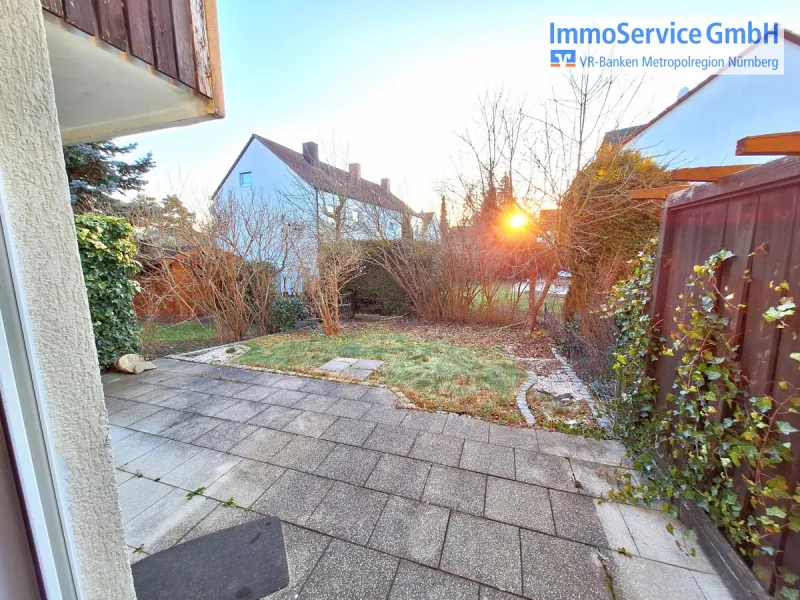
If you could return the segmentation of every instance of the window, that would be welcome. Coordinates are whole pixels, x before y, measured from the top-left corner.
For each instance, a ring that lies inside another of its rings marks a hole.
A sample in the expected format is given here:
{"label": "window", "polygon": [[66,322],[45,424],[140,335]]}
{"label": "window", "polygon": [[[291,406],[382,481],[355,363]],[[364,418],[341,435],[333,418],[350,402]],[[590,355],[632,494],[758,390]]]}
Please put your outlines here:
{"label": "window", "polygon": [[352,221],[355,223],[359,222],[359,213],[357,210],[353,210],[352,213]]}
{"label": "window", "polygon": [[250,187],[252,184],[252,172],[240,172],[239,175],[240,187]]}

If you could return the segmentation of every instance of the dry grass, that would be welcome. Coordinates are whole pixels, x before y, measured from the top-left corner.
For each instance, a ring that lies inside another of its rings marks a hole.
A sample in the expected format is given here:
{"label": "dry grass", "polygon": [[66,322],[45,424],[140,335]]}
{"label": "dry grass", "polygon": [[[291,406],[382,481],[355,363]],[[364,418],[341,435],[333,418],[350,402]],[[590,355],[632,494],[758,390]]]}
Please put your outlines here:
{"label": "dry grass", "polygon": [[338,356],[384,360],[385,364],[372,375],[371,381],[398,388],[422,408],[467,414],[500,422],[517,423],[523,421],[515,405],[516,391],[525,377],[525,370],[504,350],[502,342],[508,338],[503,333],[495,339],[486,331],[468,331],[474,328],[418,325],[413,326],[393,320],[380,323],[347,325],[339,336],[327,336],[310,332],[270,335],[245,342],[252,349],[236,361],[243,364],[310,373],[325,362]]}

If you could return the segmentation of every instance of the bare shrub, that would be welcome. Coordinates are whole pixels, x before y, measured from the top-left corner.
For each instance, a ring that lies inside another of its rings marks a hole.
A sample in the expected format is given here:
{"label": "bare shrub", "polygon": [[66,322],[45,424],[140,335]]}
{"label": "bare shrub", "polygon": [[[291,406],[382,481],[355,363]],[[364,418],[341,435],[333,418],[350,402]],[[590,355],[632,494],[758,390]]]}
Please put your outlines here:
{"label": "bare shrub", "polygon": [[216,198],[211,204],[208,217],[196,224],[191,222],[172,224],[175,232],[171,239],[180,240],[180,245],[147,245],[145,259],[150,268],[143,286],[158,297],[153,302],[185,307],[188,313],[209,317],[215,326],[221,341],[225,343],[240,340],[246,336],[249,328],[254,325],[260,333],[269,333],[269,308],[275,293],[275,279],[286,267],[292,229],[282,214],[272,209],[269,202],[262,197],[236,198],[230,197]]}

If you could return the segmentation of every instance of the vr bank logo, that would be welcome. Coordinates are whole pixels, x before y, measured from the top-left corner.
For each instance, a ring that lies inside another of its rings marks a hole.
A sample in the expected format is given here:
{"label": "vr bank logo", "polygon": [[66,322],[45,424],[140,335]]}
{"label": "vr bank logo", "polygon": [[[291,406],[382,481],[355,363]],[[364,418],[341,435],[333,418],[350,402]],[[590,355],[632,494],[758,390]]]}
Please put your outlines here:
{"label": "vr bank logo", "polygon": [[576,51],[574,50],[551,50],[550,53],[551,61],[550,59],[551,67],[576,67]]}

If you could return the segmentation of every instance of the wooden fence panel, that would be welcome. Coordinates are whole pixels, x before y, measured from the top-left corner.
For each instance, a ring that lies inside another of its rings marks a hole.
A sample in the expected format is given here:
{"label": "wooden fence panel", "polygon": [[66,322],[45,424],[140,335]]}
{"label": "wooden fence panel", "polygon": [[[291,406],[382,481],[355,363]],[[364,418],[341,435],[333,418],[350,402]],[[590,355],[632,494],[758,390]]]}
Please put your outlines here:
{"label": "wooden fence panel", "polygon": [[[727,332],[739,341],[739,357],[749,394],[755,396],[770,395],[779,401],[800,387],[798,362],[789,358],[789,353],[800,351],[800,314],[787,319],[788,328],[780,329],[763,319],[763,313],[779,301],[781,294],[770,288],[784,280],[789,282],[794,298],[800,294],[800,158],[788,158],[775,161],[723,178],[720,182],[696,187],[670,196],[664,209],[656,267],[651,314],[660,324],[660,334],[667,338],[678,329],[673,317],[683,318],[681,298],[694,266],[705,262],[710,255],[723,248],[735,253],[718,273],[718,284],[723,291],[734,295],[732,302],[747,307],[732,313]],[[770,540],[778,548],[775,557],[768,557],[754,565],[772,575],[765,586],[774,591],[779,567],[784,566],[800,574],[800,534],[788,530]],[[652,368],[660,387],[658,402],[663,410],[681,357],[661,357]],[[782,466],[777,472],[785,477],[792,490],[800,478],[800,434],[789,435],[796,462]],[[743,476],[750,475],[740,469],[736,489],[748,515],[751,509]],[[788,420],[800,430],[800,416],[794,415]],[[784,391],[777,384],[782,381],[789,382],[790,390]]]}

